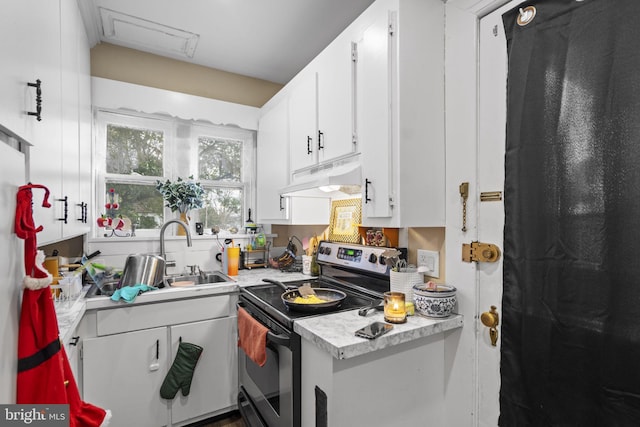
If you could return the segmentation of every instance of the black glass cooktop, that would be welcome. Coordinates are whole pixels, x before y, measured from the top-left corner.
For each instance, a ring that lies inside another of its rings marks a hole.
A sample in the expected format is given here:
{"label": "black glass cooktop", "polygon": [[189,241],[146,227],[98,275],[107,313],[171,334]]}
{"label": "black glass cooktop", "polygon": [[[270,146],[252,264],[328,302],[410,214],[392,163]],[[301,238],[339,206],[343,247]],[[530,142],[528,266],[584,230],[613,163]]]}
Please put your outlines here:
{"label": "black glass cooktop", "polygon": [[282,296],[285,290],[276,284],[268,283],[250,286],[242,288],[241,293],[247,299],[283,322],[290,323],[296,319],[348,310],[357,309],[377,303],[380,299],[364,295],[362,295],[338,285],[317,280],[286,281],[285,285],[298,287],[304,284],[308,283],[314,288],[323,288],[338,289],[346,293],[347,296],[340,306],[325,312],[319,313],[298,311],[294,309],[290,309],[282,300]]}

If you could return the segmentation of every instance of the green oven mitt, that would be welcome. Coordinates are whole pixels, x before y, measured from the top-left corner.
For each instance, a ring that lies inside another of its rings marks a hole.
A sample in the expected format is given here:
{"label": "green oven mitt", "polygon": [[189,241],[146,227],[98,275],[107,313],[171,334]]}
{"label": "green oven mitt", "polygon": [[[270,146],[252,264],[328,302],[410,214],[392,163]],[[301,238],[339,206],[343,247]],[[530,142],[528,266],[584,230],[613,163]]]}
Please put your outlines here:
{"label": "green oven mitt", "polygon": [[160,389],[160,396],[165,399],[173,399],[177,393],[178,389],[181,389],[183,396],[188,396],[190,391],[194,370],[202,352],[203,348],[192,343],[180,342],[177,353],[172,365],[167,374]]}

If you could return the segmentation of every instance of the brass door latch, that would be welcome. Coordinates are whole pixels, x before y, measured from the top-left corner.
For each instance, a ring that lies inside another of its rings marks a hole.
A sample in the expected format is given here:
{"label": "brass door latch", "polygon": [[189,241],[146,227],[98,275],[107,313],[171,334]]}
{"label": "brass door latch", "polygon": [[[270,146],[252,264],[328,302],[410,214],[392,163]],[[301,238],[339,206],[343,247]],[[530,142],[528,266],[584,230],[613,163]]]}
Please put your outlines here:
{"label": "brass door latch", "polygon": [[492,346],[497,346],[498,332],[497,327],[499,323],[499,315],[496,306],[492,305],[489,312],[483,312],[480,317],[481,321],[485,326],[489,328],[489,333]]}
{"label": "brass door latch", "polygon": [[464,182],[460,184],[459,189],[460,195],[462,199],[463,206],[462,215],[462,231],[465,232],[467,231],[466,225],[467,209],[467,202],[469,194],[469,182]]}
{"label": "brass door latch", "polygon": [[470,244],[462,244],[462,261],[467,262],[497,262],[500,257],[501,253],[500,249],[495,244],[477,242],[473,242]]}

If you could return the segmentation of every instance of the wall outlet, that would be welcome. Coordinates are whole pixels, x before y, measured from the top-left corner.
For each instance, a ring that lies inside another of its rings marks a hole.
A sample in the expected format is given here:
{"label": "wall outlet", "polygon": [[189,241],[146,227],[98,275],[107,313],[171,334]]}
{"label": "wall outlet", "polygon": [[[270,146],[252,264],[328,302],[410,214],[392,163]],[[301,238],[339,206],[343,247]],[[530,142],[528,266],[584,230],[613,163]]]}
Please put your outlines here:
{"label": "wall outlet", "polygon": [[418,249],[417,252],[417,267],[426,267],[427,270],[426,275],[435,278],[439,278],[439,252],[437,251]]}

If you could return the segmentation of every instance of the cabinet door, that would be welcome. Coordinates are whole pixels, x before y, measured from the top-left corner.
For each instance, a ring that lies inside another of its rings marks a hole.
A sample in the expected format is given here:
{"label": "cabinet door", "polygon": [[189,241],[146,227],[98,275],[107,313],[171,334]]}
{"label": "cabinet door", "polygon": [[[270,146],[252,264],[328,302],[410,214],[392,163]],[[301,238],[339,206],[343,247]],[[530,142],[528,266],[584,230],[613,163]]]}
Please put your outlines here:
{"label": "cabinet door", "polygon": [[79,106],[78,110],[79,156],[78,172],[79,192],[79,203],[84,205],[84,212],[82,212],[83,206],[75,206],[75,222],[82,225],[81,233],[86,233],[90,231],[90,225],[89,214],[92,210],[90,209],[92,189],[92,116],[91,93],[90,56],[90,44],[84,28],[81,16],[79,16],[78,39],[78,84],[79,88],[78,97]]}
{"label": "cabinet door", "polygon": [[168,370],[169,351],[166,327],[85,339],[83,345],[83,384],[84,400],[103,408],[111,410],[113,415],[111,424],[115,426],[129,426],[152,427],[168,425],[168,403],[159,396],[160,389]]}
{"label": "cabinet door", "polygon": [[171,419],[173,424],[230,408],[235,404],[237,397],[237,347],[236,337],[237,321],[235,316],[175,326],[171,327],[171,364],[176,355],[180,339],[185,342],[196,344],[204,348],[195,368],[189,395],[184,397],[180,390],[171,403]]}
{"label": "cabinet door", "polygon": [[60,6],[59,2],[28,2],[32,4],[32,10],[35,17],[45,14],[47,23],[45,27],[37,32],[39,36],[37,42],[39,57],[34,60],[36,65],[34,73],[42,82],[42,120],[34,126],[30,142],[35,145],[30,149],[29,170],[29,179],[32,183],[45,185],[50,191],[51,208],[47,209],[40,207],[40,192],[34,194],[34,220],[36,225],[41,225],[45,228],[37,236],[39,245],[62,239],[62,219],[65,214],[65,206],[61,172],[63,165],[63,156],[66,155],[62,142],[61,111],[61,36]]}
{"label": "cabinet door", "polygon": [[[0,104],[0,124],[32,144],[38,144],[34,137],[33,130],[46,126],[46,120],[52,117],[49,102],[55,102],[56,96],[52,89],[59,81],[58,68],[59,38],[58,1],[20,0],[4,1],[0,18],[0,52],[2,52],[2,65],[0,69],[0,93],[2,97]],[[42,81],[42,121],[37,121],[35,117],[25,114],[36,111],[36,89],[27,85],[28,82],[35,83],[38,78]]]}
{"label": "cabinet door", "polygon": [[90,160],[90,135],[83,134],[85,146],[81,146],[80,135],[81,125],[87,126],[86,120],[91,121],[89,44],[76,0],[61,0],[61,37],[62,53],[61,57],[62,101],[61,109],[62,121],[62,143],[65,151],[62,160],[62,190],[68,201],[67,223],[62,225],[62,237],[67,238],[88,232],[90,228],[86,216],[89,209],[83,205],[88,202],[91,193],[90,188],[91,173]]}
{"label": "cabinet door", "polygon": [[[44,225],[44,230],[37,236],[40,245],[85,233],[89,230],[88,222],[84,222],[88,209],[82,205],[90,196],[90,167],[86,162],[81,165],[81,154],[79,137],[80,103],[80,72],[89,79],[90,65],[88,61],[89,47],[82,20],[75,0],[62,0],[54,3],[59,6],[59,11],[49,16],[48,20],[57,21],[52,16],[58,17],[56,29],[49,25],[49,38],[55,39],[55,45],[40,59],[42,68],[50,73],[51,77],[43,81],[43,124],[32,131],[35,145],[31,150],[30,163],[30,181],[47,186],[51,192],[52,205],[50,209],[34,208],[34,218],[37,224]],[[83,114],[90,114],[90,87],[83,86]],[[82,167],[85,171],[81,176],[80,172]],[[84,58],[81,65],[80,56]]]}
{"label": "cabinet door", "polygon": [[354,143],[354,110],[354,86],[355,66],[352,54],[352,43],[346,39],[338,39],[327,47],[318,58],[318,73],[317,77],[318,95],[318,129],[319,133],[316,137],[319,163],[355,152],[357,147]]}
{"label": "cabinet door", "polygon": [[273,220],[286,220],[288,213],[286,198],[281,197],[278,190],[288,184],[288,150],[289,146],[288,111],[288,100],[285,99],[264,114],[260,119],[257,140],[257,222],[269,222]]}
{"label": "cabinet door", "polygon": [[357,122],[358,136],[362,158],[363,184],[363,218],[388,217],[392,215],[391,203],[392,193],[392,165],[394,160],[392,150],[392,90],[391,79],[394,75],[393,44],[395,39],[389,30],[390,20],[394,16],[384,13],[377,17],[374,23],[365,29],[357,45]]}
{"label": "cabinet door", "polygon": [[80,208],[76,205],[80,204],[80,193],[79,168],[80,161],[78,124],[79,114],[79,86],[78,63],[78,34],[80,29],[77,25],[80,14],[76,2],[72,0],[61,0],[61,44],[62,48],[61,57],[61,95],[62,140],[63,150],[61,174],[62,184],[62,190],[68,201],[66,216],[67,220],[62,227],[62,238],[82,234],[83,227],[81,221]]}
{"label": "cabinet door", "polygon": [[317,163],[318,154],[317,127],[317,108],[316,99],[317,95],[316,72],[310,71],[292,88],[289,101],[291,170],[295,171]]}
{"label": "cabinet door", "polygon": [[81,387],[80,380],[80,366],[79,353],[78,349],[82,344],[80,341],[80,336],[77,330],[72,333],[72,337],[69,342],[65,342],[64,345],[65,351],[75,380],[79,387]]}

